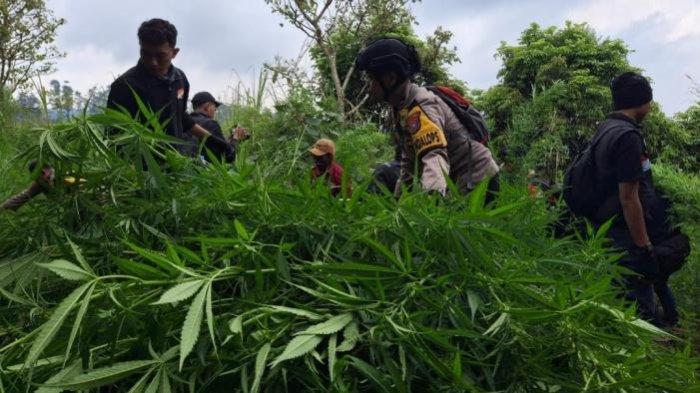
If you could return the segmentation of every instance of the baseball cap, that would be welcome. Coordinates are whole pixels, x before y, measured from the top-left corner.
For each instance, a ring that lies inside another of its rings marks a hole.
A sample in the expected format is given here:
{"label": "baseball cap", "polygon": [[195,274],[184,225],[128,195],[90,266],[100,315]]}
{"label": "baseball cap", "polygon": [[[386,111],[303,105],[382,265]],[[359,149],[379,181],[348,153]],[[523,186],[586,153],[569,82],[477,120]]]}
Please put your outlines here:
{"label": "baseball cap", "polygon": [[191,100],[193,107],[197,107],[207,102],[212,102],[218,107],[223,104],[222,103],[217,101],[211,93],[204,91],[203,92],[199,92],[195,94]]}
{"label": "baseball cap", "polygon": [[322,156],[328,154],[335,157],[335,147],[334,142],[328,139],[320,139],[315,142],[313,146],[308,151],[313,155],[318,156]]}

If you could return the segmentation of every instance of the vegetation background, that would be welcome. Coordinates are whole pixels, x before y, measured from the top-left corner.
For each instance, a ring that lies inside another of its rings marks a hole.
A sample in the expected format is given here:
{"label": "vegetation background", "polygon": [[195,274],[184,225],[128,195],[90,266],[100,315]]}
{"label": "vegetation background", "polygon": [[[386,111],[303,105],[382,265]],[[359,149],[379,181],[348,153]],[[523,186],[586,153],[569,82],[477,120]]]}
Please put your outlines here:
{"label": "vegetation background", "polygon": [[[117,392],[252,391],[665,391],[688,392],[698,388],[698,350],[700,318],[700,102],[670,119],[657,107],[643,124],[654,162],[654,177],[674,202],[674,220],[692,239],[693,251],[687,265],[671,279],[682,313],[683,337],[674,338],[635,318],[633,308],[618,299],[613,281],[621,274],[614,262],[619,255],[605,247],[604,231],[587,230],[560,240],[549,229],[561,212],[527,193],[528,171],[555,182],[592,134],[596,123],[610,110],[609,79],[622,71],[638,69],[627,58],[630,48],[620,40],[599,38],[587,25],[567,23],[561,27],[530,26],[515,43],[503,43],[496,54],[502,61],[498,84],[482,92],[450,76],[446,66],[459,61],[451,44],[451,33],[438,28],[431,37],[417,37],[407,2],[369,1],[324,4],[270,0],[271,9],[293,25],[310,17],[312,74],[298,68],[292,60],[265,66],[254,86],[238,85],[219,117],[226,130],[239,123],[253,132],[234,166],[216,164],[206,167],[172,152],[165,137],[117,112],[103,113],[104,88],[78,96],[66,82],[52,81],[49,87],[23,85],[14,95],[5,86],[0,115],[0,195],[6,197],[24,188],[32,180],[26,166],[32,158],[55,165],[59,178],[67,174],[87,180],[79,186],[59,186],[17,212],[0,212],[0,391],[50,391],[104,389]],[[467,198],[442,199],[414,193],[400,199],[365,193],[373,168],[394,155],[381,107],[366,100],[364,82],[352,68],[354,56],[367,40],[387,34],[416,44],[426,66],[416,82],[449,85],[468,95],[485,114],[493,130],[492,152],[508,167],[502,193],[493,205],[483,206],[483,188]],[[333,199],[324,188],[310,188],[307,147],[320,136],[337,140],[338,158],[356,185],[352,199]]]}

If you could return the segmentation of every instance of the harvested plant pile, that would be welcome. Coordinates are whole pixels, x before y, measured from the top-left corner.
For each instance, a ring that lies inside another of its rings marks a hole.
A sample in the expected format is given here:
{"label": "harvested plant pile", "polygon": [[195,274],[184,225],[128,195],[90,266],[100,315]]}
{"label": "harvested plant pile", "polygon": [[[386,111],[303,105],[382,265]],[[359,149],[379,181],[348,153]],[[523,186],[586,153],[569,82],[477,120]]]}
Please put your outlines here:
{"label": "harvested plant pile", "polygon": [[[0,283],[1,293],[0,377],[5,391],[12,392],[40,386],[40,393],[111,386],[112,392],[327,391],[544,391],[685,391],[696,382],[695,365],[687,349],[662,347],[652,342],[661,332],[634,317],[634,311],[614,296],[615,257],[601,247],[602,237],[555,239],[548,234],[549,215],[540,201],[532,201],[517,189],[507,186],[495,206],[483,207],[484,188],[465,199],[406,194],[399,202],[390,197],[366,194],[361,184],[349,200],[334,199],[323,189],[310,189],[305,176],[278,178],[267,176],[266,166],[283,164],[287,157],[259,159],[256,165],[239,161],[236,170],[220,165],[205,167],[168,151],[162,142],[167,139],[116,113],[71,122],[43,132],[40,145],[28,151],[56,164],[57,169],[88,180],[83,185],[60,187],[15,215],[0,212]],[[113,130],[106,138],[103,127]]]}

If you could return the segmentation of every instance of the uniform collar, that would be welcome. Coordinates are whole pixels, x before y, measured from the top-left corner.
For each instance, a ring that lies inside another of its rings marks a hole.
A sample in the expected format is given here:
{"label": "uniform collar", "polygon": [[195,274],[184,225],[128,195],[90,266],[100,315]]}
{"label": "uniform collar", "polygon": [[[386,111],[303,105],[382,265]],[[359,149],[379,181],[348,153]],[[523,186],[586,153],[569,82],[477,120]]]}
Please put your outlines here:
{"label": "uniform collar", "polygon": [[419,86],[411,82],[409,82],[406,87],[406,91],[404,100],[402,103],[402,108],[405,108],[409,106],[415,99],[417,94],[418,94]]}
{"label": "uniform collar", "polygon": [[398,107],[393,107],[392,110],[394,117],[395,121],[400,121],[400,115],[402,110],[407,109],[410,104],[416,99],[416,95],[418,94],[419,86],[411,82],[409,82],[406,87],[406,90],[404,95],[404,99]]}

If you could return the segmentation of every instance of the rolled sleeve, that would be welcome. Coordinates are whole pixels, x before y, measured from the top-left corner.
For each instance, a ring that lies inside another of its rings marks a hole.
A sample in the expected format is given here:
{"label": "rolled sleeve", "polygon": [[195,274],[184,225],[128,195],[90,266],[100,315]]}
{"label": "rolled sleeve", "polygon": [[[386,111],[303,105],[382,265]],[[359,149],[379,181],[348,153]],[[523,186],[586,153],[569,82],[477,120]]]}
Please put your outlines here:
{"label": "rolled sleeve", "polygon": [[447,185],[445,174],[449,172],[449,164],[446,158],[446,154],[445,149],[436,149],[425,154],[421,160],[422,165],[421,182],[422,188],[427,191],[437,191],[442,195],[446,195]]}
{"label": "rolled sleeve", "polygon": [[420,128],[412,133],[414,148],[420,156],[421,174],[420,179],[422,188],[427,191],[436,191],[443,195],[446,195],[447,185],[446,175],[450,172],[446,138],[444,132],[444,117],[439,106],[434,103],[427,103],[415,108],[410,112],[409,116],[419,114]]}

